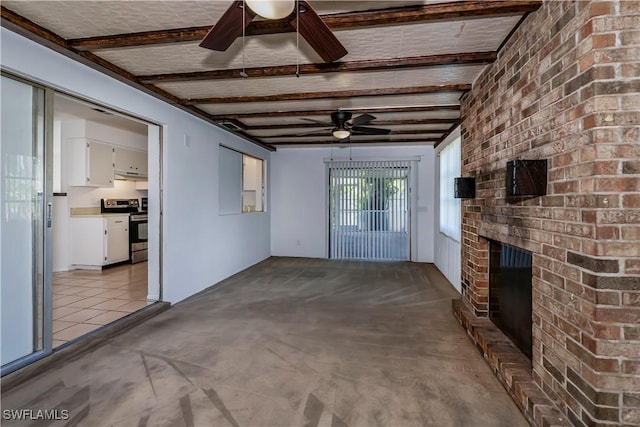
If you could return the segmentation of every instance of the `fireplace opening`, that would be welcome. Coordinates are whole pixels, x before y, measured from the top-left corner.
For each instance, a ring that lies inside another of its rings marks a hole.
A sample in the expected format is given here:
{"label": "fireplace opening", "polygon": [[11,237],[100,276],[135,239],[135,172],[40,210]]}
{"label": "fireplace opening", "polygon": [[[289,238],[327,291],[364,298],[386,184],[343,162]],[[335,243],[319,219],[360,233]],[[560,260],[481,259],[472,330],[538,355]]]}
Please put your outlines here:
{"label": "fireplace opening", "polygon": [[532,253],[528,251],[500,242],[490,241],[489,300],[489,316],[493,323],[530,359],[532,358]]}

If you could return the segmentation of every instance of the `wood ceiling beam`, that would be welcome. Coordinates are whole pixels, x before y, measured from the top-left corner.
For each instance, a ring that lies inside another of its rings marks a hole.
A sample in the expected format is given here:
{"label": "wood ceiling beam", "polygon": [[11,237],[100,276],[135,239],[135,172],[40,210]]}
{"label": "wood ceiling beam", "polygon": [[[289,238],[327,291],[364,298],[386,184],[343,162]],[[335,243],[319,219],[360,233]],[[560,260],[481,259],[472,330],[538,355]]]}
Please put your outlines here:
{"label": "wood ceiling beam", "polygon": [[[240,120],[248,118],[267,118],[290,117],[313,116],[324,116],[336,111],[336,109],[319,109],[317,110],[302,110],[274,111],[245,113],[214,115],[210,116],[216,120],[226,121],[234,119]],[[360,108],[350,109],[354,114],[377,113],[394,113],[417,112],[448,111],[460,111],[460,105],[430,105],[428,106],[379,107],[365,108]]]}
{"label": "wood ceiling beam", "polygon": [[[439,138],[426,138],[424,139],[401,139],[395,140],[391,139],[369,140],[352,140],[351,144],[376,144],[374,143],[395,144],[410,143],[412,144],[428,142],[438,143]],[[322,141],[300,141],[296,142],[290,141],[272,142],[268,143],[273,146],[284,146],[307,145],[349,145],[349,143],[339,143],[334,139],[330,140]]]}
{"label": "wood ceiling beam", "polygon": [[290,65],[259,67],[215,70],[196,72],[143,75],[137,76],[140,81],[146,83],[188,82],[193,81],[234,79],[240,78],[243,70],[249,78],[262,78],[280,76],[295,76],[297,71],[300,75],[307,75],[328,73],[345,72],[379,71],[418,68],[424,67],[479,64],[493,63],[497,57],[497,52],[493,51],[484,52],[476,52],[422,56],[376,60],[366,60],[343,62],[304,64],[298,66],[294,64]]}
{"label": "wood ceiling beam", "polygon": [[[438,139],[444,134],[448,132],[449,128],[444,129],[420,130],[406,130],[392,131],[390,135],[392,136],[397,135],[439,135]],[[283,134],[278,135],[264,135],[259,137],[261,140],[269,142],[268,140],[276,138],[306,138],[321,137],[325,135],[313,134],[307,135]],[[331,131],[327,129],[325,134],[330,135]],[[366,136],[364,135],[358,134],[355,136]],[[378,126],[374,124],[372,127]]]}
{"label": "wood ceiling beam", "polygon": [[[324,15],[320,16],[330,29],[338,30],[376,26],[395,25],[403,23],[422,22],[437,20],[495,16],[520,14],[535,11],[541,6],[542,0],[505,0],[503,1],[464,1],[383,9],[360,12],[350,12]],[[142,32],[76,39],[69,40],[69,46],[77,50],[88,51],[102,49],[109,49],[172,43],[201,41],[211,28],[211,25],[206,26]],[[292,32],[295,31],[286,20],[265,20],[252,22],[246,29],[246,35],[251,36]]]}
{"label": "wood ceiling beam", "polygon": [[[411,119],[389,120],[376,120],[366,124],[367,127],[403,125],[424,125],[439,124],[450,125],[459,123],[459,118],[449,118],[445,119],[439,118],[433,118],[431,119]],[[312,123],[302,123],[298,124],[278,124],[264,125],[246,126],[246,131],[264,130],[306,128],[316,128],[321,129],[324,127],[320,124]],[[329,122],[326,127],[334,127]]]}
{"label": "wood ceiling beam", "polygon": [[303,100],[320,99],[340,99],[362,97],[397,95],[425,94],[443,92],[464,92],[471,89],[471,84],[449,84],[442,85],[396,88],[387,88],[356,90],[317,92],[306,92],[259,96],[218,97],[198,98],[188,98],[183,100],[183,105],[212,104],[237,103],[248,103],[269,102]]}
{"label": "wood ceiling beam", "polygon": [[[182,104],[180,98],[156,86],[138,81],[135,75],[90,52],[81,52],[70,47],[64,38],[1,5],[0,7],[0,22],[1,26],[28,38],[59,53],[79,62],[146,93],[185,111],[208,122],[218,126],[217,120],[212,119],[210,114],[194,106]],[[274,147],[252,139],[247,136],[236,133],[245,139],[270,151],[275,151]]]}

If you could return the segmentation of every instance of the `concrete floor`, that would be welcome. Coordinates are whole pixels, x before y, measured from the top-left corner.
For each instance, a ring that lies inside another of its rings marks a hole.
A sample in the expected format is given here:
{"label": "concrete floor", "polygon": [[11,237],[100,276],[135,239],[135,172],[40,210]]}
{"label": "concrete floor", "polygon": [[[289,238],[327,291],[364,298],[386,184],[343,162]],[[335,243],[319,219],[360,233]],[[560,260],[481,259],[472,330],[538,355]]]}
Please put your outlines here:
{"label": "concrete floor", "polygon": [[[70,420],[50,425],[111,426],[351,426],[528,426],[525,420],[452,315],[450,299],[456,295],[439,272],[431,265],[404,263],[377,263],[281,258],[271,258],[178,305],[57,370],[51,371],[2,395],[2,409],[69,409]],[[4,421],[2,425],[32,425]]]}

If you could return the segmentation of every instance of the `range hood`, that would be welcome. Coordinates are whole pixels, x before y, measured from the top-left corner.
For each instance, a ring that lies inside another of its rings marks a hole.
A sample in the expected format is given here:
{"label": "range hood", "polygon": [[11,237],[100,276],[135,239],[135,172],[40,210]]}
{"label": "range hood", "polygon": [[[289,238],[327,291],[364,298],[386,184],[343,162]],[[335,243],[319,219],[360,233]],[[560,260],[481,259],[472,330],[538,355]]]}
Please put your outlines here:
{"label": "range hood", "polygon": [[146,181],[148,178],[148,174],[135,171],[127,170],[114,170],[114,179],[118,180],[141,181]]}

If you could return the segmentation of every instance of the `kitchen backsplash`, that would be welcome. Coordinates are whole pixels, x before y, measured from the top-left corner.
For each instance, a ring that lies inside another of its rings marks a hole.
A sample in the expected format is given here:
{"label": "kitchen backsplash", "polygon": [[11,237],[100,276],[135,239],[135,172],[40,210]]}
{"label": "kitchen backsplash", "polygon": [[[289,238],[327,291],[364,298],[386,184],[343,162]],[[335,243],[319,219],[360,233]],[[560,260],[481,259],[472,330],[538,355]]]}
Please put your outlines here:
{"label": "kitchen backsplash", "polygon": [[100,206],[100,200],[104,198],[121,198],[123,199],[147,197],[147,192],[136,190],[134,181],[126,181],[116,180],[113,188],[70,187],[67,190],[68,204],[69,208],[84,207],[93,207]]}

